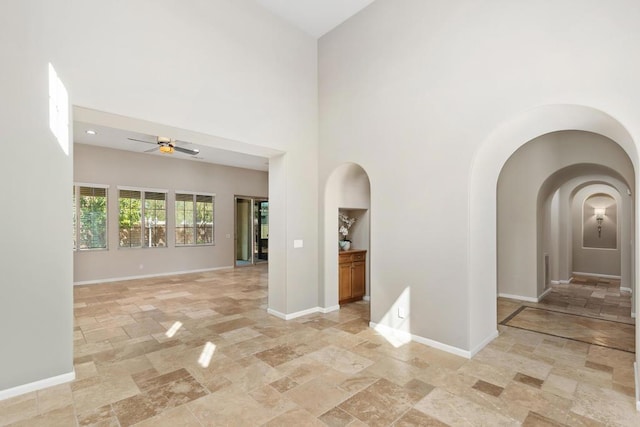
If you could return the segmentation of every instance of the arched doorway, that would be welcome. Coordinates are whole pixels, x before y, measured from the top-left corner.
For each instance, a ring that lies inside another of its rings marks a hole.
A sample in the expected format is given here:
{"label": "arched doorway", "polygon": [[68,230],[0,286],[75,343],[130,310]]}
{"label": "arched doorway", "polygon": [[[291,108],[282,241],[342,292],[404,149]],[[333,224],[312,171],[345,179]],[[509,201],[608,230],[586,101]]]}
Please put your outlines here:
{"label": "arched doorway", "polygon": [[351,241],[351,249],[364,250],[365,272],[364,300],[370,300],[370,267],[371,263],[370,242],[371,197],[370,182],[368,175],[362,167],[354,163],[345,163],[335,168],[328,177],[325,187],[323,217],[322,223],[324,227],[321,250],[323,260],[322,277],[321,304],[327,311],[339,308],[339,272],[338,267],[339,251],[339,213],[355,220],[348,236]]}
{"label": "arched doorway", "polygon": [[[604,136],[589,132],[571,130],[554,132],[537,137],[520,147],[508,160],[503,167],[499,176],[497,190],[497,206],[498,270],[497,283],[499,295],[526,301],[538,302],[549,286],[548,280],[559,280],[560,276],[552,277],[547,267],[560,262],[560,252],[555,246],[561,245],[571,249],[576,253],[575,262],[589,265],[594,274],[602,273],[610,275],[614,272],[620,275],[620,252],[618,248],[613,255],[609,250],[592,248],[582,251],[582,245],[567,244],[571,235],[578,236],[579,232],[571,233],[570,224],[583,224],[578,218],[582,214],[567,207],[576,194],[569,185],[578,186],[589,180],[591,175],[598,173],[605,180],[619,180],[630,192],[633,188],[633,167],[627,155],[619,145]],[[583,271],[573,269],[564,256],[562,278],[568,277],[572,271]],[[606,258],[608,262],[600,262],[601,273],[597,271],[596,264]],[[562,227],[568,229],[569,233],[560,232]],[[557,222],[556,231],[551,233]]]}
{"label": "arched doorway", "polygon": [[[567,130],[580,130],[605,136],[622,147],[636,170],[638,163],[638,154],[633,138],[620,122],[603,112],[590,107],[574,105],[550,105],[534,108],[514,118],[498,128],[487,137],[478,150],[470,174],[469,225],[469,295],[470,337],[469,346],[472,355],[476,353],[497,335],[496,321],[497,271],[497,194],[496,189],[499,175],[507,159],[521,146],[535,138],[553,132]],[[637,271],[638,260],[634,259],[633,272]],[[633,235],[634,244],[638,239],[637,229]],[[632,179],[637,186],[637,175]],[[637,222],[637,207],[634,214]]]}

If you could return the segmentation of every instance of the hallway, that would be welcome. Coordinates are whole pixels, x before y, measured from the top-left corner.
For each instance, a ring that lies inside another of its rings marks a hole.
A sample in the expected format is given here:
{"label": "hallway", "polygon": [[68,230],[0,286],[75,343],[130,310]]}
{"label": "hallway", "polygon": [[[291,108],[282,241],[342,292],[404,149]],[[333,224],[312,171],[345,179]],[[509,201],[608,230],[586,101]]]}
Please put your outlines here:
{"label": "hallway", "polygon": [[[288,322],[266,314],[267,288],[267,265],[245,268],[75,287],[75,381],[0,402],[0,425],[43,426],[207,426],[211,425],[256,426],[351,426],[540,425],[555,426],[640,425],[640,415],[635,411],[632,353],[498,324],[500,335],[470,361],[414,342],[396,348],[368,326],[369,305],[365,302],[352,303],[333,313],[308,315]],[[517,302],[498,300],[500,322],[522,306]]]}

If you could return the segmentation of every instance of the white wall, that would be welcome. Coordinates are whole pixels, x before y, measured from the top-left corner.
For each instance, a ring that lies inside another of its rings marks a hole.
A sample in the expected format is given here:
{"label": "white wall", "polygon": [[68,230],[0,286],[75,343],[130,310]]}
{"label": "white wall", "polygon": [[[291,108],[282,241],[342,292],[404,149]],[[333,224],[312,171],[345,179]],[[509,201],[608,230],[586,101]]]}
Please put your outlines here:
{"label": "white wall", "polygon": [[0,158],[0,176],[4,184],[0,223],[2,238],[0,249],[1,292],[0,305],[0,323],[3,327],[0,355],[0,399],[38,387],[34,382],[43,381],[39,387],[73,379],[73,349],[72,242],[70,232],[73,146],[66,155],[49,129],[49,110],[48,63],[52,63],[64,84],[69,87],[68,77],[49,53],[57,48],[55,42],[60,33],[48,18],[47,10],[36,8],[29,2],[10,1],[0,3],[0,25],[4,34],[0,39],[0,52],[5,63],[0,80],[0,127],[3,140],[3,154]]}
{"label": "white wall", "polygon": [[[346,161],[362,164],[372,182],[372,281],[372,321],[380,321],[407,287],[411,286],[411,333],[473,353],[496,334],[495,309],[495,200],[497,176],[502,165],[517,147],[542,134],[557,130],[578,129],[599,131],[620,143],[637,161],[631,135],[640,134],[640,101],[628,99],[629,88],[636,88],[640,62],[631,53],[640,39],[640,5],[633,1],[585,3],[581,1],[547,2],[460,1],[378,0],[347,23],[319,39],[320,158],[320,182],[324,182],[338,164]],[[422,224],[410,237],[398,229],[408,224]],[[446,214],[425,221],[425,213],[445,210]],[[333,228],[326,220],[323,226]]]}
{"label": "white wall", "polygon": [[[5,339],[11,350],[3,353],[0,390],[72,370],[71,248],[69,243],[70,189],[73,161],[48,151],[52,139],[47,130],[46,64],[52,61],[69,90],[71,104],[221,137],[220,146],[230,145],[245,153],[263,147],[284,151],[281,161],[271,161],[269,179],[271,199],[270,284],[269,305],[284,314],[318,306],[317,238],[318,234],[317,135],[317,40],[276,18],[250,0],[223,0],[176,2],[171,0],[113,1],[86,1],[8,0],[0,6],[3,28],[12,36],[2,38],[2,58],[13,58],[11,69],[3,73],[3,103],[12,114],[4,114],[3,135],[15,142],[16,156],[10,156],[11,167],[1,169],[4,180],[29,174],[27,180],[56,201],[47,205],[55,213],[45,220],[46,229],[53,231],[42,249],[33,249],[33,241],[39,239],[15,228],[4,236],[25,242],[11,248],[7,280],[20,280],[20,288],[2,300],[12,308],[2,315],[21,313],[22,322],[10,321],[15,326]],[[20,192],[14,201],[21,206],[33,205],[32,193]],[[305,239],[304,249],[292,249],[292,239]],[[43,304],[34,303],[32,294],[42,295]],[[47,348],[47,360],[42,362],[40,346]],[[42,318],[57,320],[42,327]]]}
{"label": "white wall", "polygon": [[[108,218],[108,250],[74,251],[74,283],[109,279],[181,272],[234,266],[234,196],[238,194],[260,197],[268,197],[268,174],[263,172],[180,159],[109,149],[86,145],[76,144],[74,162],[74,182],[109,185],[108,196],[109,213]],[[169,227],[167,231],[168,245],[162,248],[119,248],[118,227],[118,186],[136,187],[168,190],[167,209]],[[175,238],[173,230],[175,191],[189,191],[215,194],[215,209],[214,246],[186,247],[175,247]]]}

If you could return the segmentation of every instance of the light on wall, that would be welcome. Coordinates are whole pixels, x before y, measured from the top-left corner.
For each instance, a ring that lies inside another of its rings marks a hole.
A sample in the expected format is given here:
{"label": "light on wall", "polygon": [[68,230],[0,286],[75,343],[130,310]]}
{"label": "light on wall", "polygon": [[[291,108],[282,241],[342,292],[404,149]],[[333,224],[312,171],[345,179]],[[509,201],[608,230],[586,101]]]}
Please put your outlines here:
{"label": "light on wall", "polygon": [[602,227],[602,222],[606,213],[606,208],[594,208],[594,213],[598,224],[597,228],[598,232],[598,236],[600,239],[601,235]]}

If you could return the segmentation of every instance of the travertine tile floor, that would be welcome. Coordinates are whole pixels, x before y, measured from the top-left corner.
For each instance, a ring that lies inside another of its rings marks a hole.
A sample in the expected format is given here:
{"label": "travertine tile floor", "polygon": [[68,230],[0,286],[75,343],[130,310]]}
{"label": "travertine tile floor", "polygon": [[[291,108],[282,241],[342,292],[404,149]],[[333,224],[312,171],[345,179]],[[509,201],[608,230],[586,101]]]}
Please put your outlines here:
{"label": "travertine tile floor", "polygon": [[[267,266],[258,267],[80,287],[75,288],[75,365],[77,381],[0,402],[0,425],[49,426],[272,426],[457,426],[536,425],[555,426],[640,425],[640,414],[636,413],[633,395],[633,354],[500,325],[500,335],[470,361],[420,344],[410,343],[396,348],[368,327],[368,304],[355,303],[327,315],[313,315],[286,322],[266,314]],[[520,305],[499,300],[499,316],[505,318]]]}
{"label": "travertine tile floor", "polygon": [[591,277],[576,276],[572,278],[571,283],[567,284],[558,284],[552,285],[552,291],[540,302],[541,306],[547,306],[554,310],[617,321],[631,324],[635,324],[635,319],[631,317],[631,292],[620,288],[620,280]]}

